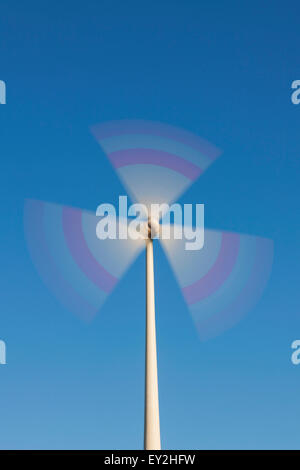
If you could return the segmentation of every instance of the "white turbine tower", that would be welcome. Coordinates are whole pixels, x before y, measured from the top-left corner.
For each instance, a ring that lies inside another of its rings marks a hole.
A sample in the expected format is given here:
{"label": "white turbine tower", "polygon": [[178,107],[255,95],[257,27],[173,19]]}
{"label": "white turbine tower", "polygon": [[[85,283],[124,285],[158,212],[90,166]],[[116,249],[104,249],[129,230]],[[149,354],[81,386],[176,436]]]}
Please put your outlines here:
{"label": "white turbine tower", "polygon": [[[143,239],[111,239],[99,240],[96,234],[99,217],[87,211],[29,199],[25,206],[25,230],[27,242],[34,264],[47,285],[67,308],[79,316],[89,320],[96,314],[136,256],[146,247],[146,325],[145,370],[145,413],[144,446],[148,450],[161,449],[160,430],[156,339],[153,240],[157,236],[162,244],[182,291],[183,296],[189,308],[201,339],[208,339],[233,326],[258,300],[266,284],[272,264],[272,241],[258,237],[205,229],[204,247],[198,251],[186,251],[185,240],[174,237],[169,240],[160,239],[161,226],[159,220],[151,218],[145,221],[146,235]],[[201,175],[220,154],[218,149],[204,140],[186,131],[163,124],[144,121],[116,121],[98,125],[93,128],[93,133],[122,181],[132,200],[149,208],[151,204],[169,204],[174,201]],[[120,218],[118,222],[118,231],[128,230],[128,223]]]}
{"label": "white turbine tower", "polygon": [[145,363],[145,412],[144,435],[144,448],[147,450],[161,450],[160,431],[159,408],[158,385],[157,362],[156,333],[155,308],[154,266],[153,245],[153,241],[150,234],[153,233],[153,225],[150,219],[149,223],[148,238],[146,241],[146,332]]}

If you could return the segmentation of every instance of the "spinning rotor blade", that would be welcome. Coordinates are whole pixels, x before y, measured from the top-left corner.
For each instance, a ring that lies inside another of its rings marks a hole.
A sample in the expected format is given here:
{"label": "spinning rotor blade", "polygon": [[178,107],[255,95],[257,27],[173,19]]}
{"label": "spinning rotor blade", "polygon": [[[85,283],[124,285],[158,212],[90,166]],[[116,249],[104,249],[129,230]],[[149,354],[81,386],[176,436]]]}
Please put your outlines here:
{"label": "spinning rotor blade", "polygon": [[172,126],[155,122],[139,120],[125,120],[121,121],[113,121],[97,125],[92,128],[92,132],[112,164],[133,200],[148,206],[152,203],[170,203],[179,197],[211,164],[221,153],[219,149],[194,134]]}
{"label": "spinning rotor blade", "polygon": [[[24,214],[25,235],[31,256],[37,270],[47,286],[70,311],[87,320],[91,319],[97,312],[107,297],[112,291],[125,271],[144,247],[144,240],[126,240],[112,239],[99,240],[96,235],[96,226],[100,219],[91,212],[36,200],[26,200]],[[123,221],[117,220],[117,229],[122,228]]]}
{"label": "spinning rotor blade", "polygon": [[271,269],[273,257],[273,244],[272,240],[259,237],[205,229],[204,236],[204,247],[198,251],[189,251],[185,249],[186,239],[177,240],[173,238],[169,240],[160,239],[173,269],[202,340],[216,336],[236,324],[247,311],[253,307],[261,295],[267,283]]}

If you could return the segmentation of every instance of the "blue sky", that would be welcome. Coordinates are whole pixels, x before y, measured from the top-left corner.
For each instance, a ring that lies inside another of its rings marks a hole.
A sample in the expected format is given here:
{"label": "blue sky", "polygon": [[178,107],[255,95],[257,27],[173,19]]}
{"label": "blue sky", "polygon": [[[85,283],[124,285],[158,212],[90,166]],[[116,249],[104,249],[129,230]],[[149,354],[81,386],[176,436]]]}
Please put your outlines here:
{"label": "blue sky", "polygon": [[209,140],[222,149],[223,154],[182,198],[181,202],[204,202],[206,226],[273,238],[275,250],[274,264],[270,281],[259,303],[237,326],[215,339],[201,343],[162,250],[156,245],[157,325],[162,447],[171,449],[300,448],[300,370],[290,362],[292,341],[300,337],[299,251],[300,167],[300,107],[291,104],[291,82],[300,78],[300,60],[297,54],[300,8],[298,2],[241,2],[155,1],[18,2],[2,1],[0,9],[0,78],[7,84],[7,105],[0,105],[1,279],[0,338],[7,343],[7,366],[0,366],[0,447],[5,449],[82,448],[125,449],[142,448],[143,435],[144,365],[144,260],[141,256],[130,269],[93,323],[86,325],[62,307],[41,281],[31,262],[25,243],[23,228],[23,200],[29,197],[94,210],[102,201],[115,203],[124,190],[90,132],[90,125],[111,119],[134,118],[160,121],[185,128]]}

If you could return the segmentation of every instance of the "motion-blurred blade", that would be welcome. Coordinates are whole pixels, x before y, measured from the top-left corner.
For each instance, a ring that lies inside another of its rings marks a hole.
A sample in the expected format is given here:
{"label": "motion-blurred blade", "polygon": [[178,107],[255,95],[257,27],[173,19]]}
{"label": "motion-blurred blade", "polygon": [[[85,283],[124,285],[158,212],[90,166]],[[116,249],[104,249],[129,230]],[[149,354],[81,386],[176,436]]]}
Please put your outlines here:
{"label": "motion-blurred blade", "polygon": [[[144,245],[144,240],[99,240],[96,235],[96,226],[100,219],[88,211],[35,200],[26,200],[24,214],[25,235],[30,253],[38,272],[47,286],[57,297],[66,308],[84,319],[89,320],[96,314],[107,297],[112,291],[125,271],[134,260]],[[123,223],[120,219],[117,223],[118,230]]]}
{"label": "motion-blurred blade", "polygon": [[161,240],[163,246],[181,288],[185,300],[190,310],[201,339],[204,340],[216,336],[234,325],[253,307],[260,297],[267,283],[271,270],[273,255],[273,244],[272,240],[259,237],[205,229],[204,246],[200,251],[189,251],[185,249],[186,239],[177,240],[173,238],[169,240]]}
{"label": "motion-blurred blade", "polygon": [[125,120],[121,121],[113,121],[96,125],[91,130],[112,164],[133,200],[148,206],[152,203],[170,203],[179,197],[214,161],[221,154],[220,150],[203,139],[191,133],[169,125],[155,122],[139,120]]}

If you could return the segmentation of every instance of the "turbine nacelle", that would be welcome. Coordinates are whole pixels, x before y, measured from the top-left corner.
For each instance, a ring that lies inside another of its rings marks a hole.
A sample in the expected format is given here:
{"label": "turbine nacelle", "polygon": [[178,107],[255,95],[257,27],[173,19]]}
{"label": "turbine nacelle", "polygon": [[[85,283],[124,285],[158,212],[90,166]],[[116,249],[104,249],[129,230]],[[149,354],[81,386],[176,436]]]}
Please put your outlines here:
{"label": "turbine nacelle", "polygon": [[160,229],[160,225],[158,220],[156,218],[150,217],[149,216],[147,223],[147,238],[151,239],[155,238],[159,236]]}

